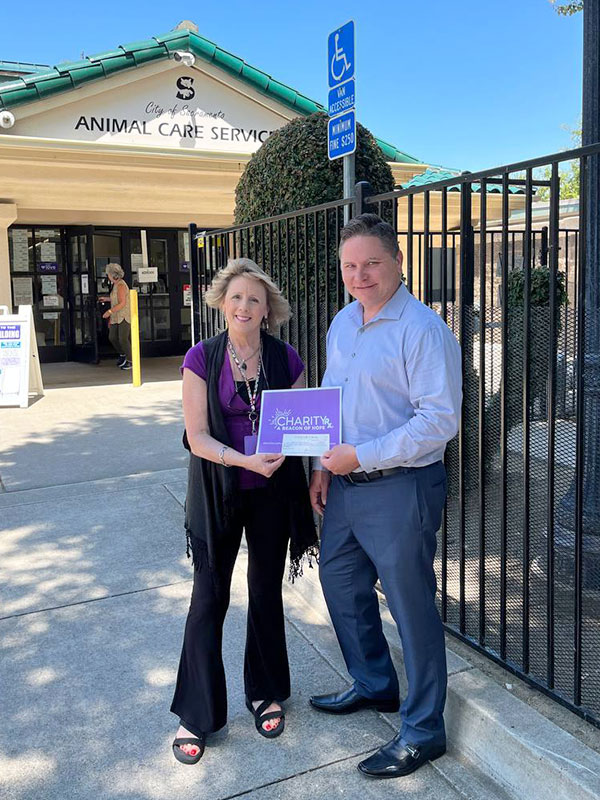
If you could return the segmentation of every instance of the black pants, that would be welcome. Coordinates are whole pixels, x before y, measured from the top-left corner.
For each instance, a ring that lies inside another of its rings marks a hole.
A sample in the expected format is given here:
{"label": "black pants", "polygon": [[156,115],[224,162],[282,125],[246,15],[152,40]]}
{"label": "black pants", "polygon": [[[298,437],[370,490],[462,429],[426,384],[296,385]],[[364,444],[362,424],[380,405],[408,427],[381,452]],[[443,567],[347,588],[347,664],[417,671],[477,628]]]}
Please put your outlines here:
{"label": "black pants", "polygon": [[281,702],[290,696],[290,680],[285,635],[281,584],[285,567],[288,538],[284,504],[268,489],[242,490],[242,506],[230,537],[219,546],[216,560],[220,578],[218,594],[206,563],[194,571],[194,582],[175,691],[171,711],[179,716],[183,725],[192,733],[213,732],[223,727],[227,719],[227,701],[225,675],[222,658],[222,629],[230,598],[231,578],[244,527],[248,546],[248,609],[244,672],[245,695],[251,700],[275,700]]}

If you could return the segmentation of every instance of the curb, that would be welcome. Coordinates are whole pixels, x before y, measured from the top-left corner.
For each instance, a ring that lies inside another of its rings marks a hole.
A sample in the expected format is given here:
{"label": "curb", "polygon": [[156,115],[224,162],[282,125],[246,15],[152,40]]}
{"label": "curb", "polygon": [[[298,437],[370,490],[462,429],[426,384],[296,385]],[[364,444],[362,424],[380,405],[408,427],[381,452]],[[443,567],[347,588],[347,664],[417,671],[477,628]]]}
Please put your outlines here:
{"label": "curb", "polygon": [[[447,648],[448,676],[448,692],[445,713],[449,753],[472,764],[478,771],[490,777],[509,795],[520,800],[600,800],[600,755],[495,682],[465,659]],[[316,570],[305,569],[303,577],[284,590],[299,595],[322,625],[331,625]],[[383,627],[398,670],[402,693],[406,690],[402,651],[396,627],[384,602],[380,604]],[[347,676],[332,628],[331,637],[326,645],[328,660],[334,663],[340,675]],[[384,715],[397,728],[397,716]]]}
{"label": "curb", "polygon": [[[7,508],[15,506],[39,503],[49,503],[59,500],[67,500],[102,493],[108,493],[119,492],[134,488],[142,488],[156,484],[171,485],[183,483],[187,484],[187,467],[177,467],[168,470],[140,472],[119,477],[103,478],[78,482],[15,490],[11,490],[0,493],[0,508]],[[177,499],[183,506],[183,500]]]}
{"label": "curb", "polygon": [[448,694],[445,716],[450,749],[459,752],[504,787],[515,797],[537,800],[598,800],[600,791],[600,755],[494,682],[475,667],[449,677]]}

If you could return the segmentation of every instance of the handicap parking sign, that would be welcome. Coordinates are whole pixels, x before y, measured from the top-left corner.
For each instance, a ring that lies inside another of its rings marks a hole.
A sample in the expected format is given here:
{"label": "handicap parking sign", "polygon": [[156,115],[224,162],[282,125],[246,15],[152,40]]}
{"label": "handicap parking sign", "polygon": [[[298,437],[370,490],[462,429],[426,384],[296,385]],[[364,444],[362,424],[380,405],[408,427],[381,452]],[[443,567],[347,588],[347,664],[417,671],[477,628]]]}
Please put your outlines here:
{"label": "handicap parking sign", "polygon": [[354,54],[354,21],[351,20],[331,33],[328,38],[328,75],[329,87],[333,87],[339,84],[349,80],[354,76],[355,63]]}

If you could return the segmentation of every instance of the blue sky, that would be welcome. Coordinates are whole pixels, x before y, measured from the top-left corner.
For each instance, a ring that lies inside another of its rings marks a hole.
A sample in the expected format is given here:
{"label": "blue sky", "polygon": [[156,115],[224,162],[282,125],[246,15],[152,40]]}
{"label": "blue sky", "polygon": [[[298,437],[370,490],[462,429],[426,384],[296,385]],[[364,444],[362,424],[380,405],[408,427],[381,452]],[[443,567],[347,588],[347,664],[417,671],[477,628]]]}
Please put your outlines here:
{"label": "blue sky", "polygon": [[554,152],[571,146],[567,128],[576,127],[581,111],[582,14],[569,18],[559,17],[547,0],[387,0],[338,3],[305,0],[301,3],[265,0],[200,3],[148,0],[105,0],[93,3],[70,0],[30,0],[26,3],[5,3],[1,13],[0,60],[25,61],[52,64],[107,50],[115,46],[168,32],[182,19],[194,20],[204,36],[315,100],[327,102],[326,53],[327,33],[352,17],[356,23],[357,119],[378,136],[426,162],[472,171]]}

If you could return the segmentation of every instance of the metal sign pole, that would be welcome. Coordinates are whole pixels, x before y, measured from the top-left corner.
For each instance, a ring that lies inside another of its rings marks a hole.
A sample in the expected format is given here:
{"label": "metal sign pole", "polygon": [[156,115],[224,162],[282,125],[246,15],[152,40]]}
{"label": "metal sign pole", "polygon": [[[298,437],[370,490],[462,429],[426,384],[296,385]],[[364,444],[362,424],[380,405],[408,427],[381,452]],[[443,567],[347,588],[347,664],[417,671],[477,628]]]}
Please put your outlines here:
{"label": "metal sign pole", "polygon": [[[355,204],[355,188],[356,180],[355,159],[356,143],[355,94],[355,40],[354,21],[351,20],[329,34],[328,39],[328,58],[327,62],[329,91],[328,100],[328,160],[343,159],[343,200],[353,199],[351,203],[344,203],[343,212],[344,225],[348,223],[353,215]],[[344,304],[351,300],[348,292],[344,287]]]}
{"label": "metal sign pole", "polygon": [[[355,198],[355,186],[356,182],[355,167],[355,153],[343,157],[343,197],[348,198],[350,197]],[[344,214],[343,212],[344,225],[347,224],[353,215],[352,212],[354,208],[354,201],[353,203],[344,205]],[[344,285],[344,304],[347,305],[351,299],[347,289]]]}
{"label": "metal sign pole", "polygon": [[[355,153],[343,157],[343,198],[355,198],[355,186],[356,182],[355,165]],[[344,224],[348,223],[353,214],[353,205],[348,204],[344,206]]]}

